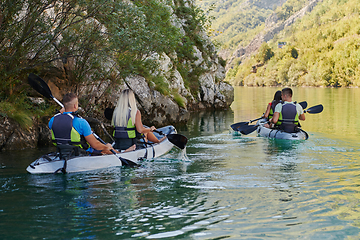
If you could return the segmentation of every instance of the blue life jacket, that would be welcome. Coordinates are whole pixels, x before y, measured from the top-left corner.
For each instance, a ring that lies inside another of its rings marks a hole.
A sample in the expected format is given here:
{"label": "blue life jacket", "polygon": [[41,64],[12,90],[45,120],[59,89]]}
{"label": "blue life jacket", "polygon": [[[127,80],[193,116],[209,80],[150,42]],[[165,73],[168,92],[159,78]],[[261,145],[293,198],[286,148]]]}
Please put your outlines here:
{"label": "blue life jacket", "polygon": [[85,150],[89,148],[90,147],[86,140],[84,136],[80,135],[79,132],[77,132],[73,126],[73,119],[75,118],[72,114],[68,113],[64,114],[58,113],[60,114],[55,115],[53,121],[51,129],[52,140],[55,146],[62,144],[71,145],[77,146]]}
{"label": "blue life jacket", "polygon": [[282,104],[282,109],[280,113],[279,118],[276,124],[278,127],[286,132],[293,133],[291,132],[296,132],[298,131],[297,128],[299,125],[299,117],[296,109],[296,105],[293,103],[289,103],[285,104]]}

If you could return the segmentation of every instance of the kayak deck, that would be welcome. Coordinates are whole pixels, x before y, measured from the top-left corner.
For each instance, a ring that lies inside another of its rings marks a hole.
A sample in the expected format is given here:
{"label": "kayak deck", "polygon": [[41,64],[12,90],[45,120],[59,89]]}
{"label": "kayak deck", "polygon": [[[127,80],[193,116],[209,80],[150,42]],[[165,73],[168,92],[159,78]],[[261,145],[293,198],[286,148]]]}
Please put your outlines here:
{"label": "kayak deck", "polygon": [[283,131],[284,130],[274,129],[268,128],[264,126],[267,122],[265,119],[262,119],[258,121],[256,125],[258,126],[257,131],[258,135],[269,138],[283,139],[292,140],[304,140],[308,139],[308,135],[304,130],[300,129],[299,130],[298,132],[290,133]]}
{"label": "kayak deck", "polygon": [[[146,144],[144,148],[135,149],[134,151],[124,152],[116,154],[105,155],[85,156],[79,156],[73,157],[67,160],[60,159],[60,154],[55,152],[46,154],[37,159],[29,165],[26,169],[29,173],[36,174],[43,173],[72,172],[78,172],[89,171],[104,168],[122,166],[122,161],[118,158],[120,157],[138,164],[139,163],[144,160],[158,157],[170,151],[174,145],[167,138],[163,141],[156,144]],[[156,130],[158,130],[167,135],[176,133],[176,129],[172,126],[167,126]],[[154,132],[155,136],[159,139],[164,136]]]}

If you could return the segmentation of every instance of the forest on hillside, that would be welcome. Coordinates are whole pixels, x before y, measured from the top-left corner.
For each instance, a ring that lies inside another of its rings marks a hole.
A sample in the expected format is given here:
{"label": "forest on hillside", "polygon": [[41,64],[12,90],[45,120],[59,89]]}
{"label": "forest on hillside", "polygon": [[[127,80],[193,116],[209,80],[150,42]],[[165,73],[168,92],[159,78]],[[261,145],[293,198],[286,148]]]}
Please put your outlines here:
{"label": "forest on hillside", "polygon": [[[273,39],[262,45],[258,51],[252,53],[252,57],[245,60],[233,58],[225,79],[233,85],[262,86],[314,86],[337,87],[355,87],[360,86],[360,70],[359,66],[360,60],[360,29],[359,24],[360,18],[359,14],[360,4],[359,0],[324,0],[318,2],[312,11],[276,35]],[[283,22],[312,1],[306,0],[269,1],[263,0],[233,0],[216,2],[215,0],[198,0],[198,5],[207,10],[212,19],[212,24],[210,30],[212,34],[212,40],[218,44],[219,53],[226,52],[223,56],[228,60],[237,48],[245,47],[260,33],[265,30],[265,25],[274,20],[273,24]],[[279,48],[279,43],[286,43],[283,47]]]}
{"label": "forest on hillside", "polygon": [[213,41],[218,44],[220,49],[233,51],[238,45],[245,46],[251,41],[253,37],[264,29],[266,20],[271,14],[276,13],[280,21],[286,19],[301,8],[309,0],[225,0],[221,1],[213,0],[197,0],[196,2],[208,15],[212,19],[212,23],[209,29],[209,35],[211,35]]}
{"label": "forest on hillside", "polygon": [[[228,71],[227,78],[233,85],[262,86],[314,86],[337,87],[356,87],[360,86],[360,4],[358,0],[324,0],[315,7],[312,12],[278,34],[268,43],[264,43],[255,55],[243,62],[235,68]],[[281,48],[277,45],[282,42],[287,44]]]}

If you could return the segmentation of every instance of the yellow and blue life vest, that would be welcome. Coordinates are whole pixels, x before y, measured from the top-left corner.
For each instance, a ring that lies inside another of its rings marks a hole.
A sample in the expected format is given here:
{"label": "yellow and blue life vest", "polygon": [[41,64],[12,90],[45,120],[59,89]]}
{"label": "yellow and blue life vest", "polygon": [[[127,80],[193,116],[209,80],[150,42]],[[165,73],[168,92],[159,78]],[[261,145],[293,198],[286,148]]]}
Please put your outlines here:
{"label": "yellow and blue life vest", "polygon": [[127,139],[132,139],[137,137],[137,133],[135,125],[132,122],[131,116],[130,114],[130,110],[129,110],[127,118],[128,119],[126,127],[122,127],[116,126],[115,127],[113,134],[114,138]]}
{"label": "yellow and blue life vest", "polygon": [[68,113],[63,114],[59,113],[59,114],[55,115],[53,119],[52,127],[50,128],[51,132],[52,140],[55,146],[62,144],[77,146],[85,150],[89,148],[90,147],[83,136],[79,134],[73,126],[73,119],[75,118],[72,114]]}
{"label": "yellow and blue life vest", "polygon": [[284,104],[280,103],[282,104],[282,108],[280,114],[279,113],[279,118],[276,124],[278,127],[286,132],[296,132],[297,125],[298,127],[299,125],[299,117],[296,109],[296,105],[293,103],[288,103]]}

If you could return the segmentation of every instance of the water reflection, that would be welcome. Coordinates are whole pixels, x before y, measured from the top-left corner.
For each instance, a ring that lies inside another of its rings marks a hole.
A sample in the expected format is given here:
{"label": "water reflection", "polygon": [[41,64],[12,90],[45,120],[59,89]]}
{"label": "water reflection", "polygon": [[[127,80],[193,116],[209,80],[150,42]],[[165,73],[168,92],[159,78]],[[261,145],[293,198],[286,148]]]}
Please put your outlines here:
{"label": "water reflection", "polygon": [[185,124],[175,126],[177,129],[184,134],[189,138],[201,136],[207,136],[212,135],[216,133],[220,133],[224,131],[229,131],[229,126],[233,123],[233,119],[234,113],[230,110],[225,110],[221,111],[202,111],[191,114],[191,119]]}
{"label": "water reflection", "polygon": [[269,157],[270,157],[277,154],[286,154],[290,156],[291,155],[296,155],[296,150],[300,147],[298,146],[304,143],[304,141],[302,140],[294,140],[290,141],[285,139],[267,139],[265,138],[264,150],[267,155],[268,153]]}
{"label": "water reflection", "polygon": [[297,165],[302,163],[299,159],[299,155],[301,155],[301,147],[306,141],[289,141],[282,139],[264,139],[264,151],[267,156],[265,159],[264,167],[268,169],[271,173],[272,177],[272,187],[280,193],[279,200],[285,202],[293,200],[293,197],[296,196],[299,191],[299,185],[302,181],[301,170]]}

